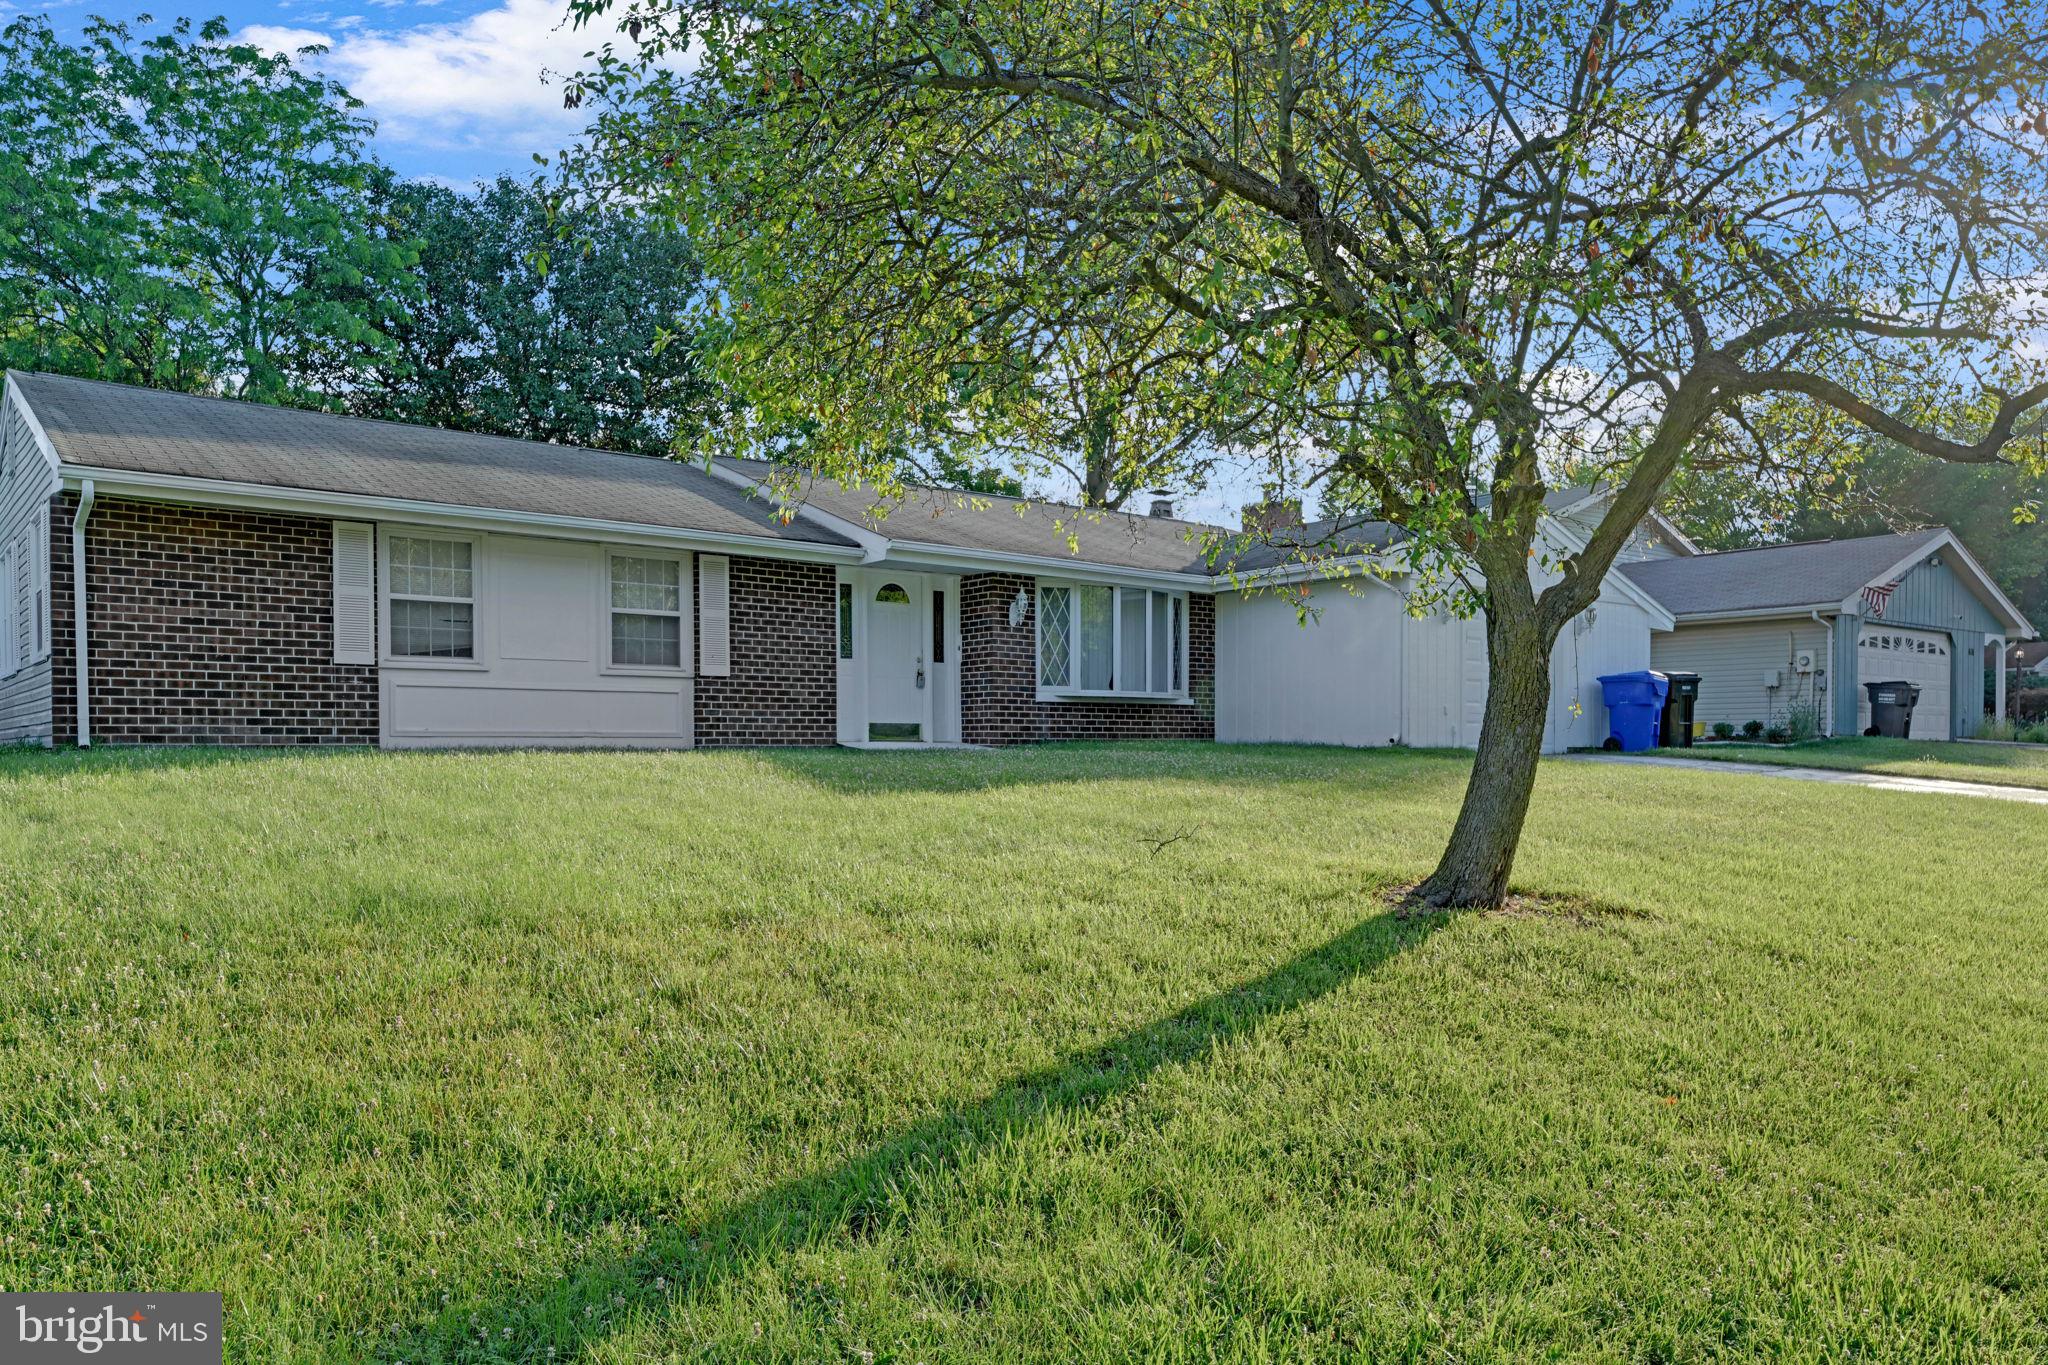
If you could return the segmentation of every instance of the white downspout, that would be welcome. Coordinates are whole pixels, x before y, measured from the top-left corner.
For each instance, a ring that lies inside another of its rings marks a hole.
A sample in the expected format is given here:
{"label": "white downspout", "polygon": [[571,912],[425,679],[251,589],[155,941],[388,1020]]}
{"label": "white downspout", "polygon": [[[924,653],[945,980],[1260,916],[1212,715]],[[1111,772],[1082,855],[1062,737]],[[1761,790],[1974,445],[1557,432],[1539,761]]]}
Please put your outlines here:
{"label": "white downspout", "polygon": [[85,526],[94,505],[95,492],[93,480],[87,479],[81,484],[80,499],[72,524],[71,555],[72,601],[74,633],[74,671],[76,686],[76,743],[82,748],[91,746],[88,679],[87,621],[86,617],[87,595],[85,564]]}
{"label": "white downspout", "polygon": [[1810,612],[1811,618],[1825,626],[1827,640],[1826,673],[1829,683],[1827,704],[1819,717],[1821,735],[1824,739],[1833,736],[1833,715],[1836,704],[1834,699],[1838,682],[1834,675],[1835,653],[1835,617],[1823,617],[1818,610]]}

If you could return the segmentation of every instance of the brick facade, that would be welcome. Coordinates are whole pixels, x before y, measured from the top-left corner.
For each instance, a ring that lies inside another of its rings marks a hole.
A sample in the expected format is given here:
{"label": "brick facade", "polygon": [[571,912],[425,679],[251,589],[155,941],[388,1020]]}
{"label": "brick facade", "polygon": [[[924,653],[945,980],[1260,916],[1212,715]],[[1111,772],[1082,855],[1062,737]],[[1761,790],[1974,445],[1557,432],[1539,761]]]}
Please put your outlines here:
{"label": "brick facade", "polygon": [[[1058,740],[1157,739],[1214,740],[1215,608],[1213,595],[1190,593],[1188,615],[1190,704],[1095,699],[1042,702],[1036,698],[1036,580],[1024,575],[993,573],[962,577],[960,612],[963,741],[970,743],[1000,745]],[[1009,609],[1021,589],[1029,605],[1021,625],[1010,626]]]}
{"label": "brick facade", "polygon": [[[332,663],[332,546],[330,521],[320,518],[101,498],[87,523],[90,712],[95,741],[142,744],[376,744],[380,735],[376,668]],[[66,492],[53,501],[50,556],[55,737],[59,743],[76,742],[70,547],[77,494]]]}
{"label": "brick facade", "polygon": [[732,556],[729,571],[731,676],[697,678],[695,685],[695,740],[699,747],[760,746],[829,746],[836,743],[838,673],[835,570],[832,565]]}

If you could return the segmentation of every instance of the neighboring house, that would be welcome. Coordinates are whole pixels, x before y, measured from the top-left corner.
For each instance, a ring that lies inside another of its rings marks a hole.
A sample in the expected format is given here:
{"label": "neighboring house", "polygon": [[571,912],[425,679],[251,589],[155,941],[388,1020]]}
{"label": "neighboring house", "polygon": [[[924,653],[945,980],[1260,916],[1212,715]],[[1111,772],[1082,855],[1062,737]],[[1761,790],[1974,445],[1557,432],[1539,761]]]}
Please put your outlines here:
{"label": "neighboring house", "polygon": [[1869,724],[1868,682],[1908,681],[1921,687],[1911,737],[1938,740],[1975,735],[1982,721],[1986,667],[1996,669],[1997,709],[2004,709],[2005,647],[2035,634],[2032,626],[1991,580],[1950,531],[1934,528],[1902,534],[1774,546],[1629,564],[1621,572],[1671,611],[1677,628],[1652,638],[1651,663],[1660,670],[1698,672],[1703,680],[1695,714],[1696,724],[1784,723],[1796,707],[1807,707],[1823,734],[1860,734]]}

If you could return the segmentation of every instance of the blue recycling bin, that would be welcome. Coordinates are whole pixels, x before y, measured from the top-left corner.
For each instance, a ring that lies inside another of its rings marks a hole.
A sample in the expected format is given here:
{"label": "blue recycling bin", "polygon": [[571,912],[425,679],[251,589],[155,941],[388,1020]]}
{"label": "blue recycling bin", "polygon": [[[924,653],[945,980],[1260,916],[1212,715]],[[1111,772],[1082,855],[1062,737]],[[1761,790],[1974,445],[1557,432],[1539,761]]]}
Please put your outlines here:
{"label": "blue recycling bin", "polygon": [[1658,746],[1661,716],[1669,687],[1668,679],[1660,672],[1645,670],[1599,677],[1605,702],[1609,712],[1610,734],[1603,747],[1628,753],[1650,749]]}

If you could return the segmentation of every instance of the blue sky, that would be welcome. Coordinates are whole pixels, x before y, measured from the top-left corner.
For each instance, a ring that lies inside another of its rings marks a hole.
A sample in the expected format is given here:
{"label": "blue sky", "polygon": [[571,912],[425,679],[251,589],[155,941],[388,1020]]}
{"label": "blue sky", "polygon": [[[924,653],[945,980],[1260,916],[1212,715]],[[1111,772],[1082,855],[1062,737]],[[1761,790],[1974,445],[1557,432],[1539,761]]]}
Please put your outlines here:
{"label": "blue sky", "polygon": [[533,153],[550,154],[576,137],[583,115],[563,110],[559,76],[582,67],[584,54],[612,35],[568,28],[566,0],[222,0],[187,6],[172,0],[0,0],[0,18],[40,11],[65,34],[75,34],[90,14],[120,19],[224,16],[239,34],[281,51],[316,43],[330,50],[312,61],[355,93],[378,124],[377,154],[404,175],[463,186],[503,171],[530,173]]}

